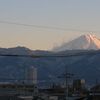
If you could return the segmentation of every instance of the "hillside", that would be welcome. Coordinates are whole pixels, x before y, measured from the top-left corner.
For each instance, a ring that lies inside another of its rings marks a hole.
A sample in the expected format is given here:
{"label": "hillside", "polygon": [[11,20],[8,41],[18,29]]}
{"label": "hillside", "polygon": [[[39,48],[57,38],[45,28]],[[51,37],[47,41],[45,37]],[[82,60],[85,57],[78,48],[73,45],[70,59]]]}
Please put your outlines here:
{"label": "hillside", "polygon": [[[64,73],[65,67],[67,67],[68,71],[74,73],[76,78],[79,78],[86,79],[86,81],[88,84],[92,84],[95,83],[96,79],[99,79],[100,73],[100,50],[96,51],[90,50],[92,51],[82,50],[83,51],[79,50],[78,51],[70,50],[72,51],[67,51],[56,53],[55,54],[56,55],[66,55],[64,56],[71,55],[77,55],[78,53],[78,56],[58,57],[43,57],[38,58],[24,57],[11,57],[1,56],[0,59],[0,79],[21,79],[19,80],[27,78],[26,77],[26,72],[30,66],[35,66],[37,68],[38,72],[38,79],[41,80],[49,80],[50,78],[50,76],[52,76],[52,80],[55,80],[60,75]],[[27,49],[24,47],[19,47],[15,48],[3,49],[1,47],[0,52],[2,54],[6,53],[13,54],[25,55],[35,54],[42,55],[54,55],[54,54],[53,52],[43,51],[34,51]],[[90,54],[93,52],[94,52],[94,54]],[[81,53],[81,57],[80,55]]]}

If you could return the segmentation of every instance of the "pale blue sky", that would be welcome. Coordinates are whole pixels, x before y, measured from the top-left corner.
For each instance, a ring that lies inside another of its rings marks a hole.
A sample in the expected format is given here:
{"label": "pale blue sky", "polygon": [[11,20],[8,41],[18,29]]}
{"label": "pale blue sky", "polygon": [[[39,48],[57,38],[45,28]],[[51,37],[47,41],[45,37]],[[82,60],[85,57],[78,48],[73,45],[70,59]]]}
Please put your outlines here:
{"label": "pale blue sky", "polygon": [[[60,45],[62,42],[69,41],[69,40],[81,35],[82,34],[86,34],[89,32],[82,32],[85,31],[96,31],[99,33],[93,33],[96,34],[98,36],[100,36],[99,34],[100,30],[100,0],[0,0],[0,21],[5,21],[21,23],[45,26],[59,27],[69,29],[73,29],[69,31],[53,30],[41,29],[37,29],[39,28],[20,26],[7,24],[0,23],[0,47],[12,47],[20,45],[20,46],[24,46],[28,47],[32,49],[50,49],[54,46],[56,45]],[[71,31],[73,30],[79,30],[77,31]]]}

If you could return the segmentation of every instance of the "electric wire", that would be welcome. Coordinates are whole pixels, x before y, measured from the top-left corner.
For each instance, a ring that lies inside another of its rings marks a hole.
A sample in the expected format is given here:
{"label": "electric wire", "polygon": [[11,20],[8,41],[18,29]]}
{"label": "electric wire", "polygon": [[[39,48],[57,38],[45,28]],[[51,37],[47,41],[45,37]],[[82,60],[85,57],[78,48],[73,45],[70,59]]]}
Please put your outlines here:
{"label": "electric wire", "polygon": [[48,26],[38,25],[28,24],[15,22],[5,21],[0,21],[0,23],[5,24],[10,24],[19,26],[32,27],[42,29],[56,30],[66,31],[70,31],[83,32],[94,32],[92,33],[96,32],[94,33],[100,33],[100,31],[88,30],[82,30],[69,28],[56,27],[52,26],[54,27],[50,26]]}

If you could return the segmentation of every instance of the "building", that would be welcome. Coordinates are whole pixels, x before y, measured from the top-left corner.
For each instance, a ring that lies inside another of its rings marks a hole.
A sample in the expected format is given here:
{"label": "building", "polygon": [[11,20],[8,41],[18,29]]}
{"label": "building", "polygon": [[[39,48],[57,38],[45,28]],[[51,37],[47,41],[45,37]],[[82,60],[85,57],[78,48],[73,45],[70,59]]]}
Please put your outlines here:
{"label": "building", "polygon": [[78,80],[74,80],[73,83],[73,87],[74,91],[80,91],[84,89],[85,87],[85,80],[83,79],[76,79]]}
{"label": "building", "polygon": [[33,66],[32,66],[28,68],[26,74],[26,79],[28,84],[37,84],[37,68],[36,68]]}

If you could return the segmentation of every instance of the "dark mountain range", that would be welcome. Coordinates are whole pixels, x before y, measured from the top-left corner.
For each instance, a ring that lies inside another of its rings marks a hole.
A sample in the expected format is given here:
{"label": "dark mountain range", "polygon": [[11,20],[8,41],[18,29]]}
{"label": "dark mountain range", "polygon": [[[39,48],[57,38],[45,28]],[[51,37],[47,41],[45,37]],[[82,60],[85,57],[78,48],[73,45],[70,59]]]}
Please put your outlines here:
{"label": "dark mountain range", "polygon": [[[30,66],[33,66],[37,68],[38,74],[38,79],[41,80],[50,80],[51,78],[52,82],[54,80],[56,81],[58,76],[59,76],[64,73],[66,66],[68,70],[68,71],[76,75],[75,76],[74,78],[80,78],[85,79],[88,84],[94,84],[96,80],[96,79],[100,80],[99,78],[100,74],[100,51],[98,50],[70,50],[54,53],[55,52],[45,51],[41,51],[39,50],[33,51],[27,48],[23,47],[18,47],[14,48],[10,48],[6,49],[4,48],[0,48],[0,54],[8,54],[15,55],[13,54],[24,55],[46,55],[44,56],[51,55],[63,55],[67,57],[43,57],[37,58],[27,57],[23,57],[17,56],[19,57],[14,57],[0,56],[0,78],[1,82],[3,79],[17,79],[21,80],[22,79],[26,79],[26,72]],[[69,56],[72,55],[74,56]]]}

